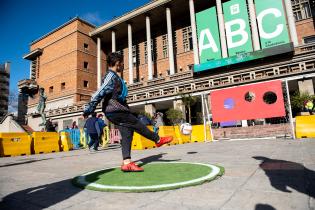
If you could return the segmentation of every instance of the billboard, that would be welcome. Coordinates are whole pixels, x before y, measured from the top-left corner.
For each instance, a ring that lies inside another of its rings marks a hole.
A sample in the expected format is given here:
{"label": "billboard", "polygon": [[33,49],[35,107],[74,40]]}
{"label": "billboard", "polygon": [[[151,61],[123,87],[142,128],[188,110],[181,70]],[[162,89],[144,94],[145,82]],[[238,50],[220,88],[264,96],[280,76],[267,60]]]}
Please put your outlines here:
{"label": "billboard", "polygon": [[200,52],[199,50],[200,61],[204,63],[211,60],[220,59],[221,57],[221,52],[220,39],[217,18],[217,14],[216,9],[217,8],[213,7],[196,14],[196,20],[199,24],[198,25],[197,31],[200,42],[199,41],[199,46]]}
{"label": "billboard", "polygon": [[224,18],[225,24],[226,38],[229,57],[253,51],[251,36],[250,37],[251,32],[250,29],[246,3],[245,0],[232,0],[223,4]]}
{"label": "billboard", "polygon": [[248,120],[261,118],[265,118],[280,117],[285,116],[285,108],[282,88],[281,81],[270,81],[272,82],[267,82],[236,87],[213,91],[211,93],[211,102],[213,122],[222,122],[242,120]]}
{"label": "billboard", "polygon": [[255,0],[255,5],[261,50],[253,52],[252,39],[246,3],[246,0],[231,0],[224,3],[223,6],[225,26],[225,34],[227,43],[228,57],[226,58],[221,58],[222,50],[220,44],[220,37],[215,7],[196,13],[197,34],[200,59],[200,64],[194,66],[194,72],[199,72],[244,62],[293,51],[293,46],[290,41],[284,9],[282,0]]}
{"label": "billboard", "polygon": [[283,4],[281,0],[255,0],[255,5],[257,16],[257,21],[261,45],[262,49],[273,47],[280,45],[286,44],[290,42],[288,30],[286,26],[287,25],[284,8],[283,9]]}

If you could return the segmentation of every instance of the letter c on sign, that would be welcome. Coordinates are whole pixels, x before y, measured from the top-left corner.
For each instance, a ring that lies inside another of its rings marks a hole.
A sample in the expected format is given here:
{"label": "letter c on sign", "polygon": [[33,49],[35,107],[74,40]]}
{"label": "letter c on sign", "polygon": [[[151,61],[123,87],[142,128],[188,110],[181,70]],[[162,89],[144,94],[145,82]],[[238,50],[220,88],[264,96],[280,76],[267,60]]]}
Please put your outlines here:
{"label": "letter c on sign", "polygon": [[263,11],[257,16],[258,26],[260,34],[261,37],[267,39],[271,39],[275,37],[276,37],[281,34],[284,28],[284,25],[282,24],[278,24],[275,31],[271,33],[268,33],[264,31],[262,23],[264,17],[269,14],[272,14],[276,17],[278,17],[282,16],[282,12],[275,8],[271,8]]}

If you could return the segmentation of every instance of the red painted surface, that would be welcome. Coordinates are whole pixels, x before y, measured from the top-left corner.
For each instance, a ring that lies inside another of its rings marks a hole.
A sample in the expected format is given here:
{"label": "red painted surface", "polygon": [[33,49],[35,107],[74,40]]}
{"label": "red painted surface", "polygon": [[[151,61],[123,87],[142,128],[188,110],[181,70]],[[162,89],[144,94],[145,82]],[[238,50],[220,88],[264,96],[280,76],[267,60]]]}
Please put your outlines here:
{"label": "red painted surface", "polygon": [[[268,82],[243,86],[214,91],[211,92],[211,103],[213,118],[213,122],[223,122],[237,120],[244,120],[276,117],[285,116],[285,111],[283,95],[281,81],[272,81]],[[263,99],[264,94],[269,91],[274,92],[277,96],[277,101],[273,104],[266,104]],[[248,92],[253,92],[255,95],[255,99],[251,102],[245,101],[245,94]],[[229,109],[224,107],[224,100],[229,99],[234,101],[234,107]]]}

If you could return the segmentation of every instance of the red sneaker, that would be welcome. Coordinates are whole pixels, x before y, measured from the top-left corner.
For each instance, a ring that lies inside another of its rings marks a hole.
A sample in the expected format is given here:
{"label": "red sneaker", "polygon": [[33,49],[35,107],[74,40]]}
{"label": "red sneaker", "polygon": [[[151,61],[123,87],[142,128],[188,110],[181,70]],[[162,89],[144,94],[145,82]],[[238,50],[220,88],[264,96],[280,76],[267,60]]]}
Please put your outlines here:
{"label": "red sneaker", "polygon": [[157,143],[156,144],[157,147],[161,147],[162,145],[170,143],[173,139],[174,138],[170,136],[168,137],[160,137],[160,141],[161,142]]}
{"label": "red sneaker", "polygon": [[121,167],[121,171],[126,172],[143,172],[144,170],[144,169],[140,167],[133,162],[128,163],[130,164],[122,165]]}

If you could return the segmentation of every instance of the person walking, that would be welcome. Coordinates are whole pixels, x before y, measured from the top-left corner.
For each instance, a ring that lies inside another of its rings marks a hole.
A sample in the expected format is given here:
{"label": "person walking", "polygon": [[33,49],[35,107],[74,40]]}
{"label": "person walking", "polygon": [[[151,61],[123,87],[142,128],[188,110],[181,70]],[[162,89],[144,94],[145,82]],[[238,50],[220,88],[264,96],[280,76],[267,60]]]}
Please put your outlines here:
{"label": "person walking", "polygon": [[84,127],[85,128],[87,133],[90,138],[88,145],[89,150],[92,152],[98,151],[99,141],[99,139],[101,134],[100,127],[98,122],[98,118],[96,118],[96,114],[97,113],[93,112],[91,113],[91,117],[86,120]]}
{"label": "person walking", "polygon": [[163,115],[163,113],[159,112],[158,112],[154,114],[153,120],[153,124],[154,132],[158,133],[159,132],[159,128],[160,126],[164,126]]}
{"label": "person walking", "polygon": [[110,53],[108,56],[107,61],[109,69],[103,79],[101,87],[97,90],[84,110],[83,115],[85,118],[96,109],[96,107],[103,98],[102,110],[105,114],[106,118],[114,124],[120,131],[122,138],[121,142],[122,148],[122,153],[123,161],[120,169],[124,172],[140,172],[144,169],[140,167],[135,163],[131,161],[131,145],[134,131],[147,138],[155,142],[156,146],[159,147],[172,141],[173,137],[159,137],[158,134],[151,131],[136,118],[130,111],[126,98],[128,94],[128,89],[125,81],[117,73],[122,73],[123,67],[123,57],[118,53]]}

